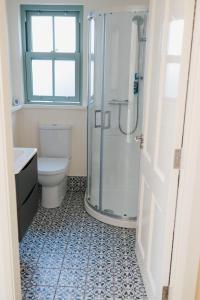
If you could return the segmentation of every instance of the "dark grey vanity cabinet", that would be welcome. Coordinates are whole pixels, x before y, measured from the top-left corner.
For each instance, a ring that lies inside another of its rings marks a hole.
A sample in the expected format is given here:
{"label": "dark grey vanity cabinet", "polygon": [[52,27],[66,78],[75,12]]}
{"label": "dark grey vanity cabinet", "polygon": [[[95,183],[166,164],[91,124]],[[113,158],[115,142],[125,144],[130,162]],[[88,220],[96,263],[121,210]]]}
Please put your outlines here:
{"label": "dark grey vanity cabinet", "polygon": [[26,165],[19,173],[15,175],[16,186],[17,202],[18,222],[19,240],[21,240],[33,219],[33,218],[37,211],[38,207],[38,186],[37,163],[37,153]]}

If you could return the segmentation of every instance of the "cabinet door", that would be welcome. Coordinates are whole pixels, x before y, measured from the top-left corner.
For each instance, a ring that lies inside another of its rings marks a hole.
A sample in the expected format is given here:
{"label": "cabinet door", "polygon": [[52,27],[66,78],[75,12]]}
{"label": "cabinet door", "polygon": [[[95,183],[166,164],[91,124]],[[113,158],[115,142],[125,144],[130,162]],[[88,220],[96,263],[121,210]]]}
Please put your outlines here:
{"label": "cabinet door", "polygon": [[19,236],[19,240],[21,240],[27,230],[33,219],[37,211],[38,207],[38,186],[37,182],[35,186],[33,189],[25,202],[18,210],[18,222]]}
{"label": "cabinet door", "polygon": [[27,197],[28,195],[35,185],[36,184],[38,175],[37,174],[37,155],[35,155],[21,171],[20,173],[16,175],[16,185],[17,199],[18,207],[20,207],[23,203]]}

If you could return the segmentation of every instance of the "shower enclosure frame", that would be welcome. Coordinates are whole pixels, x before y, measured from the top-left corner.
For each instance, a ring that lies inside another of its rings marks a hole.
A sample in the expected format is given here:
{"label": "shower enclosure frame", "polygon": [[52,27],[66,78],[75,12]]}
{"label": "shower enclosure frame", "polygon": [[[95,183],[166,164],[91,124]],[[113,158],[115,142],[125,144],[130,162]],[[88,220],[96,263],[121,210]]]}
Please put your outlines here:
{"label": "shower enclosure frame", "polygon": [[[90,198],[89,189],[89,185],[91,184],[89,176],[90,174],[89,168],[91,167],[90,155],[92,155],[89,150],[89,127],[90,123],[89,114],[90,104],[94,104],[94,99],[91,101],[90,93],[91,89],[91,67],[88,68],[88,95],[87,132],[87,188],[85,196],[85,209],[90,215],[98,220],[108,224],[120,227],[129,228],[136,228],[137,222],[137,217],[125,217],[113,214],[102,210],[102,187],[103,165],[103,154],[104,136],[102,132],[105,127],[105,115],[106,113],[104,109],[105,77],[105,67],[106,29],[106,16],[113,13],[109,12],[107,13],[103,13],[97,14],[93,13],[89,15],[88,20],[89,36],[88,41],[88,66],[91,61],[91,55],[92,57],[91,48],[91,29],[90,25],[92,20],[94,20],[96,16],[103,16],[103,29],[102,62],[103,60],[102,67],[102,78],[101,101],[101,124],[100,128],[101,132],[100,143],[100,167],[99,172],[100,170],[99,185],[99,208],[95,207],[89,202]],[[132,12],[133,16],[143,16],[147,17],[147,11],[138,11]]]}

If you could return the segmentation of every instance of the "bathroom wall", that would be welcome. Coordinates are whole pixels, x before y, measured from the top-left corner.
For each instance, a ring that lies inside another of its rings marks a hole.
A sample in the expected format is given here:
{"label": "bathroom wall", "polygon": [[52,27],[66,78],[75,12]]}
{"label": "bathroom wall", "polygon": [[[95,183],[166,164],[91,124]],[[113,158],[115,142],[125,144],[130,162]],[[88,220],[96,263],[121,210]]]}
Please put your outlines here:
{"label": "bathroom wall", "polygon": [[86,129],[86,116],[87,112],[86,109],[60,109],[43,109],[33,108],[29,109],[25,108],[20,111],[20,116],[18,126],[19,133],[18,137],[18,141],[20,146],[29,147],[39,147],[39,124],[42,123],[59,122],[63,123],[72,124],[73,127],[72,132],[72,158],[70,170],[70,176],[82,176],[86,175],[86,144],[87,140]]}
{"label": "bathroom wall", "polygon": [[14,111],[16,112],[12,112],[11,121],[12,119],[12,123],[13,139],[13,143],[14,147],[19,145],[19,125],[20,115],[20,111]]}
{"label": "bathroom wall", "polygon": [[90,11],[99,10],[115,11],[128,10],[139,10],[147,8],[148,0],[82,0],[61,1],[53,0],[42,0],[38,1],[34,0],[7,0],[7,6],[9,33],[10,47],[11,80],[12,84],[12,97],[17,97],[23,104],[24,100],[23,73],[22,64],[21,42],[20,29],[20,4],[77,4],[84,5],[83,44],[83,106],[79,108],[71,106],[72,107],[50,107],[39,105],[35,106],[31,105],[26,105],[19,111],[13,113],[13,126],[14,144],[18,146],[31,147],[38,147],[38,127],[39,123],[64,122],[69,123],[73,125],[73,135],[72,146],[73,154],[71,166],[70,175],[77,176],[81,176],[86,175],[86,160],[87,156],[86,151],[86,132],[87,114],[86,110],[87,100],[87,26],[87,16]]}

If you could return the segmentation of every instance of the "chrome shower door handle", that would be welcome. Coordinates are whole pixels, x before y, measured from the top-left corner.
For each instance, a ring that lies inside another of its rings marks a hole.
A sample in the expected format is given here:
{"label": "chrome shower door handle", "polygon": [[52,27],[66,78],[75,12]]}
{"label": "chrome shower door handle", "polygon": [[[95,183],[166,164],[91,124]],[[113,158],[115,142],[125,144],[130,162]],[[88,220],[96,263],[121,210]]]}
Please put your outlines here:
{"label": "chrome shower door handle", "polygon": [[[109,111],[105,111],[104,114],[103,122],[104,124],[103,126],[101,125],[102,121],[102,110],[95,110],[95,128],[99,128],[103,127],[103,129],[109,129],[111,125],[111,112]],[[99,116],[98,118],[98,114],[100,114]]]}
{"label": "chrome shower door handle", "polygon": [[135,140],[138,144],[139,142],[140,148],[141,149],[143,149],[144,139],[143,134],[140,135],[135,137]]}
{"label": "chrome shower door handle", "polygon": [[[95,128],[101,128],[101,110],[95,110]],[[98,116],[97,118],[98,115],[96,114],[99,114],[100,112],[100,119],[99,123],[97,122]]]}
{"label": "chrome shower door handle", "polygon": [[109,111],[105,111],[104,116],[104,129],[110,129],[111,125],[111,112]]}

